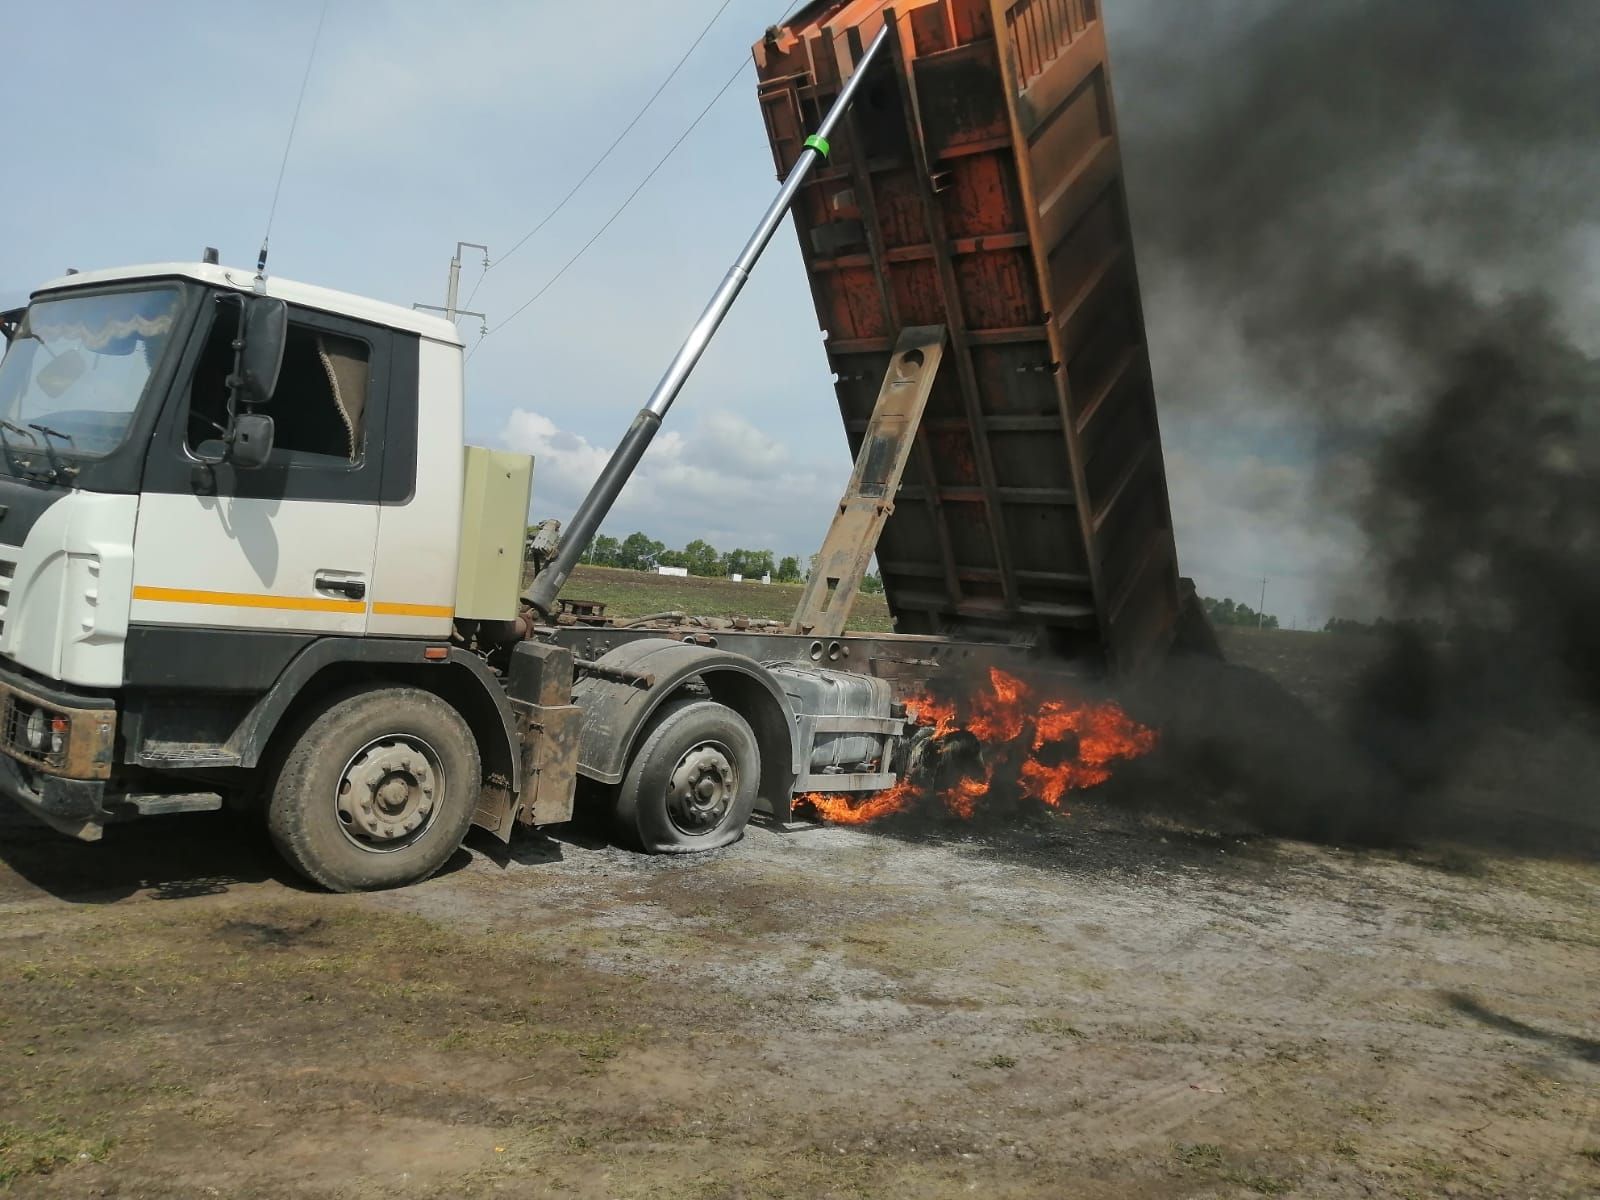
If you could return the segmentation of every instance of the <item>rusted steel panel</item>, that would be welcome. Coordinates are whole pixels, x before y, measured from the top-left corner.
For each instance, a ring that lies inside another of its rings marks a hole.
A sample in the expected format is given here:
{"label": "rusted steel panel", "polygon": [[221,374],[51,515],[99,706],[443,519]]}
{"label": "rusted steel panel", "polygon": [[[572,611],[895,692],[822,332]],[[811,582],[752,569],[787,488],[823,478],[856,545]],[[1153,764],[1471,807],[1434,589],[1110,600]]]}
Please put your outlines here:
{"label": "rusted steel panel", "polygon": [[866,43],[887,21],[892,30],[891,62],[865,91],[833,153],[796,205],[795,218],[852,451],[858,454],[894,343],[909,326],[946,325],[947,353],[892,515],[877,549],[891,608],[902,633],[992,637],[1032,633],[1049,652],[1131,671],[1165,650],[1176,626],[1179,592],[1169,506],[1111,94],[1100,0],[818,0],[756,46],[761,100],[778,172],[785,173]]}
{"label": "rusted steel panel", "polygon": [[574,705],[533,705],[512,701],[518,715],[521,738],[523,787],[519,805],[518,820],[527,825],[546,826],[570,820],[573,812],[582,721],[582,711]]}

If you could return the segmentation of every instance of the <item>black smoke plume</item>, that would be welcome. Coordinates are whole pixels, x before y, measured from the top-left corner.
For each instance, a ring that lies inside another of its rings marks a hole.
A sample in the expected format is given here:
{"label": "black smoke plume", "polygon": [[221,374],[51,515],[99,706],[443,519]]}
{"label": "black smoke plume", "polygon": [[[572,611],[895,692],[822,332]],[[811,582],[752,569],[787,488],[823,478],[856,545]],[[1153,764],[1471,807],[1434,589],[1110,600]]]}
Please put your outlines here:
{"label": "black smoke plume", "polygon": [[[1594,268],[1600,267],[1600,28],[1593,0],[1293,0],[1177,5],[1158,0],[1106,3],[1139,258],[1150,297],[1152,341],[1174,328],[1224,330],[1246,349],[1251,378],[1216,408],[1218,420],[1297,420],[1316,433],[1315,495],[1361,531],[1366,575],[1330,582],[1330,596],[1364,599],[1374,612],[1433,623],[1401,633],[1355,691],[1344,719],[1348,743],[1285,748],[1280,715],[1250,733],[1277,745],[1238,744],[1256,779],[1280,766],[1317,805],[1346,806],[1359,826],[1401,835],[1465,829],[1473,804],[1551,819],[1554,829],[1593,823],[1600,801],[1594,749],[1600,717],[1600,361]],[[1170,371],[1157,381],[1168,412],[1186,404],[1185,379]]]}

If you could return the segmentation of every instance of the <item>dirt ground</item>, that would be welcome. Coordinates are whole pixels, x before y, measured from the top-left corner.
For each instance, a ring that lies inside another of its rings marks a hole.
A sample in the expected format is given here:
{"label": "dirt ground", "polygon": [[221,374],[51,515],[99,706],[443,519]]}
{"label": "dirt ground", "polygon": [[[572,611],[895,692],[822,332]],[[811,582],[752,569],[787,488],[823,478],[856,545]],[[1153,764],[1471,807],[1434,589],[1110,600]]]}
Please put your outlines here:
{"label": "dirt ground", "polygon": [[[692,861],[633,857],[582,831],[519,840],[508,855],[477,839],[440,878],[403,892],[353,898],[314,894],[290,880],[246,826],[219,816],[116,829],[99,847],[67,843],[9,810],[0,813],[0,1177],[15,1195],[54,1197],[956,1197],[1572,1197],[1600,1195],[1600,876],[1596,864],[1448,846],[1379,853],[1273,841],[1133,809],[1115,783],[1074,810],[997,829],[756,829],[734,848]],[[1285,675],[1305,654],[1281,641],[1248,652]]]}

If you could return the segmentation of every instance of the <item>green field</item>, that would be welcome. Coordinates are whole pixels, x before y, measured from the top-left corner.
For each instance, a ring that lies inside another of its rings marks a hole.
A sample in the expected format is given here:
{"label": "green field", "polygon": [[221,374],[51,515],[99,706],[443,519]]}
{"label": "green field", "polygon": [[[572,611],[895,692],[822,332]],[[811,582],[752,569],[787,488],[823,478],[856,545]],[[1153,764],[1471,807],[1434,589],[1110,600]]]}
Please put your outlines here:
{"label": "green field", "polygon": [[[607,605],[607,616],[629,618],[670,611],[708,617],[790,620],[803,590],[800,584],[766,584],[702,577],[677,578],[603,567],[579,566],[562,593],[565,599],[599,601]],[[849,628],[863,632],[885,632],[893,630],[888,609],[882,595],[862,595],[857,601]]]}

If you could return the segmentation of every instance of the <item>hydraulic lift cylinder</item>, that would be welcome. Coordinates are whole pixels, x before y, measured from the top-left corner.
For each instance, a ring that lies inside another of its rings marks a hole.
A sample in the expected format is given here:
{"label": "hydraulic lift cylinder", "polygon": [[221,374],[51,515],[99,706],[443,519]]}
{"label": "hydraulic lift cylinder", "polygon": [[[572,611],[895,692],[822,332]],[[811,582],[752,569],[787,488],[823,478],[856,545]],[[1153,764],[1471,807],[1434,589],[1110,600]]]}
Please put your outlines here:
{"label": "hydraulic lift cylinder", "polygon": [[889,39],[887,24],[869,45],[816,133],[811,136],[774,200],[646,403],[567,527],[556,558],[534,581],[522,597],[548,620],[557,597],[639,463],[670,409],[748,280],[754,268],[814,167],[829,155],[829,141]]}

